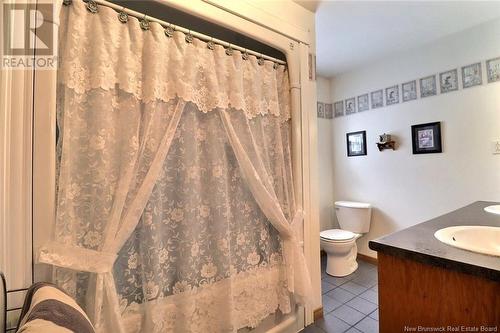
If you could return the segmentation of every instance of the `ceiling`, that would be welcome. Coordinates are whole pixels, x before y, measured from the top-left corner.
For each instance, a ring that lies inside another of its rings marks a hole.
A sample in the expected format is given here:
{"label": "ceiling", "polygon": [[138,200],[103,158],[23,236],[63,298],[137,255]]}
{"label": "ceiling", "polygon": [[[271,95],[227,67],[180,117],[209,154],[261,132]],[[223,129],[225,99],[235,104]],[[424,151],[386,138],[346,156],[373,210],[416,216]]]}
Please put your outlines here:
{"label": "ceiling", "polygon": [[365,1],[321,1],[317,7],[316,18],[317,70],[319,76],[332,77],[378,60],[388,55],[417,47],[443,37],[491,20],[500,17],[500,1]]}

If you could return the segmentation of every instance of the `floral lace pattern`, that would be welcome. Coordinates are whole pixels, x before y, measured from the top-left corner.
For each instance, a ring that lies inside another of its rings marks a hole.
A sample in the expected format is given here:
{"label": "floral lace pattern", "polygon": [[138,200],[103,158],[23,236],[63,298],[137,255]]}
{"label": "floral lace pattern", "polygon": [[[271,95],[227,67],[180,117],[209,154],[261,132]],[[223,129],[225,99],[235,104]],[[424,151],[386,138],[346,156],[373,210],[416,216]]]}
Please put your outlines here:
{"label": "floral lace pattern", "polygon": [[184,34],[176,31],[171,38],[166,37],[162,26],[154,22],[150,22],[150,30],[142,30],[137,19],[130,16],[128,24],[122,24],[116,17],[117,13],[113,9],[101,6],[98,14],[90,14],[82,1],[74,1],[72,5],[63,7],[59,37],[61,43],[60,52],[61,61],[60,72],[60,82],[81,94],[92,89],[99,88],[106,90],[114,89],[116,85],[122,90],[145,102],[156,100],[168,101],[176,97],[195,103],[201,112],[209,112],[215,109],[232,107],[238,110],[243,110],[249,119],[259,115],[271,114],[280,117],[283,121],[290,118],[288,73],[285,66],[281,65],[274,69],[274,62],[266,61],[260,66],[255,55],[243,61],[241,52],[235,51],[232,56],[225,55],[225,48],[217,44],[214,50],[207,49],[206,43],[195,38],[192,43],[186,43]]}
{"label": "floral lace pattern", "polygon": [[120,24],[113,10],[103,7],[98,14],[89,14],[80,0],[62,10],[60,38],[61,69],[59,73],[57,119],[58,123],[55,239],[39,251],[38,260],[55,266],[55,282],[74,295],[92,320],[98,332],[235,332],[242,327],[255,327],[268,315],[277,311],[288,313],[294,309],[293,301],[303,304],[310,293],[309,277],[296,232],[303,213],[296,209],[292,183],[290,110],[287,71],[282,67],[273,70],[271,62],[260,66],[254,57],[245,61],[239,56],[226,56],[220,47],[210,52],[199,40],[187,45],[178,33],[171,38],[165,37],[159,25],[152,24],[150,31],[143,31],[135,24]]}
{"label": "floral lace pattern", "polygon": [[247,271],[239,273],[213,284],[201,286],[172,296],[142,303],[133,303],[125,309],[122,316],[127,332],[173,332],[216,333],[235,332],[240,328],[245,327],[254,328],[267,316],[279,309],[284,313],[289,313],[291,309],[290,298],[286,287],[283,283],[282,270],[279,266],[257,266]]}
{"label": "floral lace pattern", "polygon": [[[160,149],[162,138],[172,120],[172,110],[179,106],[179,101],[141,103],[131,94],[116,90],[91,90],[82,95],[61,85],[59,89],[58,124],[60,130],[56,235],[56,243],[45,247],[39,254],[39,260],[61,267],[56,270],[56,282],[74,294],[101,331],[110,331],[100,309],[105,303],[101,296],[89,305],[88,300],[96,283],[94,273],[107,274],[110,260],[115,263],[112,271],[121,315],[124,319],[146,303],[146,313],[139,312],[162,332],[170,332],[169,325],[155,323],[151,304],[170,302],[170,298],[185,299],[179,295],[190,295],[193,316],[188,322],[199,319],[198,325],[215,325],[213,332],[229,331],[246,326],[254,326],[269,314],[279,310],[285,313],[291,311],[287,273],[279,231],[270,224],[248,187],[225,131],[219,112],[202,113],[193,102],[184,105],[166,156],[136,223],[123,243],[113,241],[111,249],[106,243],[117,204],[121,207],[118,221],[124,220]],[[286,216],[290,218],[294,204],[289,179],[291,175],[289,138],[290,124],[272,116],[247,119],[242,112],[233,110],[234,122],[242,133],[246,127],[258,142],[259,151],[252,151],[252,155],[262,155],[266,175]],[[219,295],[212,302],[222,302],[237,314],[223,329],[218,321],[211,322],[213,315],[194,316],[201,311],[208,311],[203,304],[210,304],[208,295]],[[232,298],[223,301],[221,291],[233,288]],[[91,306],[96,302],[102,304],[93,316]],[[263,279],[263,271],[271,271],[271,279]],[[244,285],[238,297],[235,288]],[[117,250],[116,261],[112,248]],[[241,304],[239,312],[234,311]],[[119,226],[114,235],[119,234]]]}
{"label": "floral lace pattern", "polygon": [[[281,244],[279,235],[263,214],[241,176],[237,162],[224,133],[221,121],[216,113],[201,114],[194,104],[187,104],[165,163],[137,227],[120,252],[114,267],[116,287],[124,303],[140,303],[180,293],[208,284],[212,284],[242,272],[258,267],[275,266],[281,263]],[[267,127],[276,129],[273,125],[265,121]]]}

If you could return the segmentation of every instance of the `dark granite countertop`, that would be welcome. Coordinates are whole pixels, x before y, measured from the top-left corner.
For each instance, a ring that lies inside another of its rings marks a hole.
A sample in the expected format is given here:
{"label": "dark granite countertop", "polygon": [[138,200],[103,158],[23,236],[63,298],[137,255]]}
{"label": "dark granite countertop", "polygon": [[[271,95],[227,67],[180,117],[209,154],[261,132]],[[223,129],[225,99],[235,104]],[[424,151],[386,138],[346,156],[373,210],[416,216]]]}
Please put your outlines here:
{"label": "dark granite countertop", "polygon": [[500,215],[491,214],[484,211],[484,207],[500,204],[495,202],[478,201],[467,206],[430,220],[374,240],[369,242],[369,248],[376,251],[418,261],[424,263],[479,276],[500,282],[500,257],[481,254],[464,250],[442,243],[434,237],[434,233],[441,228],[452,226],[479,225],[500,227]]}

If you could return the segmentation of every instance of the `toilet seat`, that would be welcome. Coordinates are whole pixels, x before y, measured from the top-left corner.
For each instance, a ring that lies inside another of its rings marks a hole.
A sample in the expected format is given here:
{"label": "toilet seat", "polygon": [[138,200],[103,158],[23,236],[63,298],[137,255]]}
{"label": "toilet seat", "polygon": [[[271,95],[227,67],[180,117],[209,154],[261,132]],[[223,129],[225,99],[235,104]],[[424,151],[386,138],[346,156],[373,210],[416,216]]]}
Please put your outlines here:
{"label": "toilet seat", "polygon": [[325,241],[329,242],[340,243],[352,241],[357,235],[354,233],[350,231],[339,229],[331,229],[329,230],[325,230],[321,232],[320,233],[320,238]]}

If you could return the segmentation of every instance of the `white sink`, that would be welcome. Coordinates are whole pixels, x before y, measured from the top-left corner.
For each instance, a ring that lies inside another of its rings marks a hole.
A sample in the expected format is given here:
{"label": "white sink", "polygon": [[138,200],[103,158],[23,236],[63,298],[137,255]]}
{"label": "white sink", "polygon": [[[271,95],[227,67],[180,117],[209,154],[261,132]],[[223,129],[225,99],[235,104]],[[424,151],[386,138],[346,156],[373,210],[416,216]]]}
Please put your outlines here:
{"label": "white sink", "polygon": [[454,226],[441,229],[435,232],[434,236],[440,241],[446,244],[462,249],[474,252],[495,256],[500,256],[500,227],[478,226]]}
{"label": "white sink", "polygon": [[500,215],[500,205],[494,205],[486,207],[485,206],[484,210],[489,213]]}

